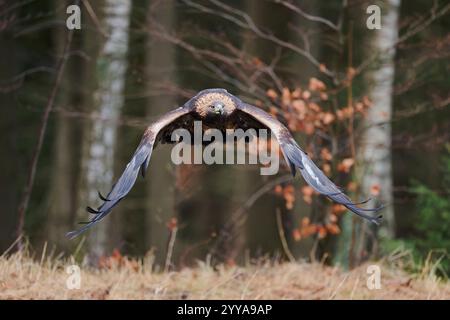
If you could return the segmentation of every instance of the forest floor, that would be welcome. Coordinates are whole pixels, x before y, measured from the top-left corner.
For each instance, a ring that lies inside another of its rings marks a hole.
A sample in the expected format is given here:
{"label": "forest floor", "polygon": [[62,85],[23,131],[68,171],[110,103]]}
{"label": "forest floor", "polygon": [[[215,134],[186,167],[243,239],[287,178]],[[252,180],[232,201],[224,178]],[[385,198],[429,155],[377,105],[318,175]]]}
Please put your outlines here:
{"label": "forest floor", "polygon": [[[379,262],[381,288],[369,290],[368,285],[368,263],[350,271],[344,271],[337,267],[324,266],[318,263],[266,263],[245,267],[237,267],[221,266],[214,268],[201,263],[196,267],[170,272],[156,272],[144,261],[139,262],[122,257],[115,259],[103,260],[103,268],[91,268],[85,267],[70,269],[71,260],[53,259],[33,259],[25,254],[14,254],[8,257],[0,257],[0,299],[450,299],[450,282],[436,277],[430,272],[415,274],[407,273],[397,266],[384,260]],[[73,288],[79,284],[80,289]]]}

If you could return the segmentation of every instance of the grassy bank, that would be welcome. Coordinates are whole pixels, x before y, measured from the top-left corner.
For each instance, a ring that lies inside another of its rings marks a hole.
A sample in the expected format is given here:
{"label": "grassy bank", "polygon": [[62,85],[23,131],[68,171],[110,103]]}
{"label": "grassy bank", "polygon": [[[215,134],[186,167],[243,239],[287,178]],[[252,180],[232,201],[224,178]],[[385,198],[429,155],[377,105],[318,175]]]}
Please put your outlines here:
{"label": "grassy bank", "polygon": [[412,275],[385,261],[378,262],[381,272],[381,289],[369,290],[367,286],[367,264],[350,271],[344,271],[336,267],[330,267],[315,263],[266,263],[245,267],[230,267],[224,266],[213,268],[201,263],[196,268],[188,268],[175,272],[157,272],[152,270],[151,259],[140,261],[132,260],[122,257],[108,258],[102,262],[102,268],[80,267],[80,289],[69,290],[66,283],[69,277],[66,268],[73,263],[69,260],[44,258],[40,259],[32,259],[28,254],[15,254],[8,257],[0,257],[0,299],[450,299],[450,285],[448,281],[437,278],[428,272]]}

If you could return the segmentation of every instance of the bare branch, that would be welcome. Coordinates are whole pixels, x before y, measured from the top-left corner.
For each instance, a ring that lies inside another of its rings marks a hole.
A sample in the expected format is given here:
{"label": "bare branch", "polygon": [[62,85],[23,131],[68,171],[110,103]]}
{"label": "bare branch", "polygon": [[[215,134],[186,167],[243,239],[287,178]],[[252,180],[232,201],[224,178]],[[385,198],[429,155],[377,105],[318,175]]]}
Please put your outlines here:
{"label": "bare branch", "polygon": [[278,0],[274,0],[275,3],[278,3],[300,15],[304,18],[310,21],[317,22],[323,24],[336,31],[340,31],[338,26],[329,20],[326,19],[322,17],[318,16],[311,15],[305,12],[300,8],[292,3],[287,1]]}
{"label": "bare branch", "polygon": [[[269,41],[284,48],[288,49],[302,56],[306,59],[323,73],[331,78],[335,79],[335,74],[329,70],[322,68],[320,63],[310,52],[291,43],[278,38],[271,33],[265,32],[258,27],[250,16],[243,11],[227,5],[220,1],[214,0],[209,1],[225,11],[214,10],[189,0],[183,0],[183,2],[190,6],[195,8],[202,12],[212,14],[223,18],[231,22],[244,29],[249,30],[261,38]],[[240,18],[239,20],[236,16]]]}
{"label": "bare branch", "polygon": [[[57,73],[55,81],[49,97],[48,98],[44,113],[42,117],[41,124],[38,133],[38,138],[32,157],[26,185],[18,210],[17,238],[22,237],[24,230],[25,215],[33,187],[37,166],[45,135],[49,116],[52,110],[58,89],[60,85],[65,67],[70,46],[72,41],[73,33],[72,31],[68,31],[66,42],[63,52],[64,52],[63,56],[59,60],[57,68],[56,67]],[[22,250],[23,246],[23,241],[18,241],[18,250]]]}

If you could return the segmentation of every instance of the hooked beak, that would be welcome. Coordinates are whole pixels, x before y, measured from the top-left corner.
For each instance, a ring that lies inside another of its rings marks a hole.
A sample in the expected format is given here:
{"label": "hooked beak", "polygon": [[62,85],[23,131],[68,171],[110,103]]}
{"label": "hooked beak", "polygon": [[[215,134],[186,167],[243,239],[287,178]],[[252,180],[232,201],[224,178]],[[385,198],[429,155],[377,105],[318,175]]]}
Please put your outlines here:
{"label": "hooked beak", "polygon": [[214,106],[214,110],[215,114],[222,114],[224,109],[224,105],[221,103],[216,103]]}

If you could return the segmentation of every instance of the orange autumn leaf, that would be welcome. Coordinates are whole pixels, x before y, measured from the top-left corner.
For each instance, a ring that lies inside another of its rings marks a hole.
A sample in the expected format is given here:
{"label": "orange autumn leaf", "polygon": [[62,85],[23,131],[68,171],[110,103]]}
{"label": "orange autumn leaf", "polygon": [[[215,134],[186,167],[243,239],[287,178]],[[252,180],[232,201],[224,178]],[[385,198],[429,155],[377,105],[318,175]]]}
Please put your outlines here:
{"label": "orange autumn leaf", "polygon": [[263,65],[263,63],[258,57],[254,57],[252,61],[254,65],[258,67],[262,65]]}
{"label": "orange autumn leaf", "polygon": [[[305,203],[310,204],[312,203],[312,192],[310,193],[309,191],[305,192],[303,192],[303,190],[302,191],[303,193],[303,199]],[[303,187],[302,189],[310,190],[309,189],[309,188],[313,189],[311,187],[307,186]]]}
{"label": "orange autumn leaf", "polygon": [[311,196],[313,194],[314,190],[312,187],[308,186],[303,186],[301,189],[301,193],[302,191],[303,195],[307,195]]}
{"label": "orange autumn leaf", "polygon": [[353,165],[354,165],[354,159],[352,158],[347,158],[342,161],[342,162],[338,164],[338,168],[337,166],[338,171],[348,173]]}
{"label": "orange autumn leaf", "polygon": [[178,221],[176,217],[172,217],[167,223],[166,225],[169,230],[172,231],[177,228],[178,224]]}
{"label": "orange autumn leaf", "polygon": [[332,213],[335,214],[339,214],[345,212],[347,210],[343,205],[339,204],[333,204],[332,207]]}
{"label": "orange autumn leaf", "polygon": [[101,256],[98,261],[98,267],[101,269],[110,269],[118,267],[123,268],[124,268],[137,272],[139,269],[139,263],[136,261],[123,256],[118,249],[114,249],[111,255],[112,256]]}
{"label": "orange autumn leaf", "polygon": [[297,99],[292,102],[292,107],[299,113],[304,116],[307,111],[306,106],[306,105],[303,100],[301,100]]}
{"label": "orange autumn leaf", "polygon": [[313,124],[309,122],[304,124],[304,132],[308,135],[310,135],[314,134],[315,130],[315,128]]}
{"label": "orange autumn leaf", "polygon": [[318,229],[318,238],[321,239],[325,238],[325,237],[327,234],[327,229],[325,227],[321,226],[319,226]]}
{"label": "orange autumn leaf", "polygon": [[326,225],[326,229],[328,232],[329,233],[335,235],[340,233],[340,229],[338,225],[334,223],[330,224],[328,224]]}
{"label": "orange autumn leaf", "polygon": [[292,210],[294,207],[294,201],[290,201],[286,200],[286,209],[288,210]]}
{"label": "orange autumn leaf", "polygon": [[283,196],[285,200],[286,204],[286,208],[289,210],[292,210],[294,206],[295,200],[295,190],[293,186],[294,185],[287,185],[283,190]]}
{"label": "orange autumn leaf", "polygon": [[302,228],[303,228],[309,225],[310,224],[310,220],[309,217],[303,217],[301,221],[301,224]]}
{"label": "orange autumn leaf", "polygon": [[348,79],[352,79],[355,75],[356,74],[356,70],[353,68],[351,67],[347,69],[347,75]]}
{"label": "orange autumn leaf", "polygon": [[367,107],[373,106],[372,105],[372,101],[367,97],[369,96],[364,96],[362,100],[362,103]]}
{"label": "orange autumn leaf", "polygon": [[295,190],[293,185],[289,184],[285,186],[283,191],[286,193],[294,193]]}
{"label": "orange autumn leaf", "polygon": [[353,192],[355,192],[357,189],[357,185],[354,181],[350,181],[347,185],[347,190]]}
{"label": "orange autumn leaf", "polygon": [[326,163],[325,163],[322,168],[324,172],[327,176],[330,176],[331,172],[331,168],[330,164]]}
{"label": "orange autumn leaf", "polygon": [[301,234],[303,237],[307,237],[311,235],[316,233],[318,229],[316,225],[311,224],[301,229]]}
{"label": "orange autumn leaf", "polygon": [[302,237],[301,234],[300,230],[296,229],[294,229],[292,233],[293,239],[296,241],[300,241]]}
{"label": "orange autumn leaf", "polygon": [[328,94],[324,92],[321,92],[320,95],[320,99],[323,100],[328,100]]}
{"label": "orange autumn leaf", "polygon": [[293,99],[297,99],[301,98],[301,94],[302,92],[300,88],[296,88],[291,94],[291,95]]}
{"label": "orange autumn leaf", "polygon": [[314,112],[314,113],[318,113],[321,112],[321,109],[319,105],[313,102],[309,102],[311,103],[308,103],[308,108]]}
{"label": "orange autumn leaf", "polygon": [[353,115],[354,111],[353,107],[351,106],[347,107],[337,110],[336,114],[339,120],[343,120],[349,118]]}
{"label": "orange autumn leaf", "polygon": [[302,97],[302,98],[306,100],[310,98],[311,97],[311,93],[307,90],[305,90],[304,92],[303,90]]}
{"label": "orange autumn leaf", "polygon": [[320,154],[322,159],[326,161],[331,161],[332,159],[332,155],[328,148],[322,148]]}
{"label": "orange autumn leaf", "polygon": [[374,196],[378,196],[380,193],[380,185],[378,184],[373,184],[370,189],[370,194]]}
{"label": "orange autumn leaf", "polygon": [[226,260],[225,264],[229,267],[235,267],[236,265],[236,261],[234,259],[230,258]]}
{"label": "orange autumn leaf", "polygon": [[314,91],[322,91],[326,90],[326,85],[321,81],[314,77],[309,80],[309,90]]}
{"label": "orange autumn leaf", "polygon": [[267,90],[266,94],[269,98],[274,99],[275,99],[279,96],[278,95],[275,90],[271,89]]}
{"label": "orange autumn leaf", "polygon": [[281,185],[276,185],[274,189],[275,194],[280,195],[281,195],[283,190]]}
{"label": "orange autumn leaf", "polygon": [[327,112],[323,114],[322,121],[325,125],[329,125],[331,123],[335,120],[335,116],[331,113],[329,112]]}
{"label": "orange autumn leaf", "polygon": [[329,217],[330,222],[335,223],[336,223],[338,219],[336,215],[334,214],[330,214]]}
{"label": "orange autumn leaf", "polygon": [[285,105],[289,105],[291,101],[291,96],[290,92],[288,88],[283,88],[282,95],[282,104]]}
{"label": "orange autumn leaf", "polygon": [[263,103],[261,100],[255,100],[254,104],[256,104],[254,105],[262,108],[264,104]]}
{"label": "orange autumn leaf", "polygon": [[355,104],[355,108],[357,112],[361,112],[362,113],[364,111],[365,107],[363,103],[361,102],[359,102]]}
{"label": "orange autumn leaf", "polygon": [[278,109],[276,107],[272,106],[270,106],[269,109],[269,113],[275,116],[278,114]]}

